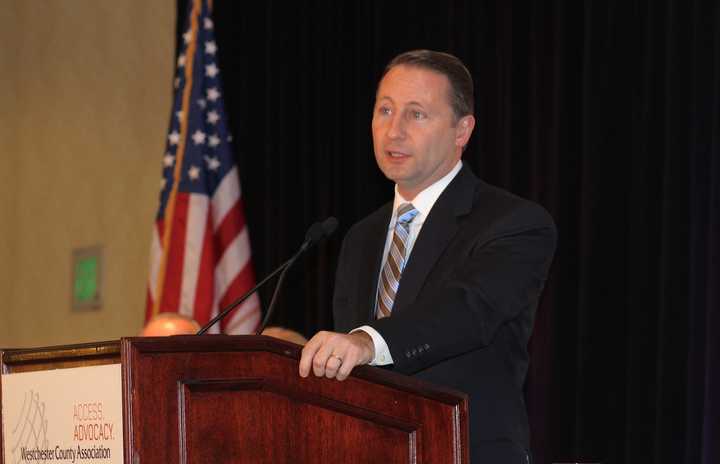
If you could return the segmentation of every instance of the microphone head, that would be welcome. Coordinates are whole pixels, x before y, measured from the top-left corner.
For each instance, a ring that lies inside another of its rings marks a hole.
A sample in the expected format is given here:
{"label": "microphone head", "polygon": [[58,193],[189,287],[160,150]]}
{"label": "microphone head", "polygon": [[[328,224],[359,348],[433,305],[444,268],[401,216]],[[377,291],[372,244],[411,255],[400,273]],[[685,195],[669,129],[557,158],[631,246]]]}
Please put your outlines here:
{"label": "microphone head", "polygon": [[309,244],[314,244],[323,238],[324,232],[323,223],[315,222],[308,230],[305,237],[305,242]]}
{"label": "microphone head", "polygon": [[330,236],[334,232],[337,227],[338,223],[337,219],[333,217],[330,217],[322,222],[315,222],[308,230],[305,238],[305,242],[309,246],[314,245],[326,237]]}
{"label": "microphone head", "polygon": [[322,224],[323,231],[325,237],[328,237],[333,234],[336,229],[338,225],[338,220],[334,217],[331,216],[326,219]]}

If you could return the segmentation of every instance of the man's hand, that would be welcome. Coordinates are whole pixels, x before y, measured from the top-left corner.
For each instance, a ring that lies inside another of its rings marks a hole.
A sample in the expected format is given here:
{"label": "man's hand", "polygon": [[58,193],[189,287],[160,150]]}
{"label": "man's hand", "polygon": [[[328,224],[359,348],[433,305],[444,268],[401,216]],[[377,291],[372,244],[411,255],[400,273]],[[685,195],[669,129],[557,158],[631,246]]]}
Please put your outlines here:
{"label": "man's hand", "polygon": [[345,334],[333,332],[321,331],[311,338],[303,348],[299,368],[300,377],[307,377],[312,369],[314,375],[319,377],[336,378],[341,381],[347,378],[355,366],[369,363],[374,358],[374,345],[371,337],[363,331],[358,331],[351,334]]}

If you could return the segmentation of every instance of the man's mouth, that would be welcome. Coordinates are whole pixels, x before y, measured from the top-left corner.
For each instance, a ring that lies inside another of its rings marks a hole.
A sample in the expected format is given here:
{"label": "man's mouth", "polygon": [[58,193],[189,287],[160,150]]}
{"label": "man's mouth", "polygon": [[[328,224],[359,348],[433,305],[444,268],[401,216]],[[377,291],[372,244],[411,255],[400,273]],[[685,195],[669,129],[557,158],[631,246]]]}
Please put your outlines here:
{"label": "man's mouth", "polygon": [[397,159],[408,157],[409,155],[405,153],[393,151],[386,151],[387,155],[392,158]]}

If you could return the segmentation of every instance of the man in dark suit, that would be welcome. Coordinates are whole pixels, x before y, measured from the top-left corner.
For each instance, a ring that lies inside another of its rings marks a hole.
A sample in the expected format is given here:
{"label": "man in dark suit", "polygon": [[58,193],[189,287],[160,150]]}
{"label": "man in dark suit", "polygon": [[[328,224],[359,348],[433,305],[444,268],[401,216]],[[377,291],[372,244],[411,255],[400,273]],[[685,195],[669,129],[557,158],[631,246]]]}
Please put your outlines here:
{"label": "man in dark suit", "polygon": [[542,207],[480,181],[460,160],[474,127],[472,78],[462,63],[452,55],[420,49],[397,56],[387,67],[378,88],[372,123],[375,157],[382,172],[396,183],[395,200],[353,226],[344,239],[337,271],[333,310],[337,332],[319,332],[304,347],[299,369],[301,376],[313,375],[344,380],[356,364],[388,365],[395,371],[461,390],[469,395],[471,460],[478,463],[529,463],[529,431],[522,391],[528,365],[527,347],[537,306],[555,247],[555,228],[552,220]]}

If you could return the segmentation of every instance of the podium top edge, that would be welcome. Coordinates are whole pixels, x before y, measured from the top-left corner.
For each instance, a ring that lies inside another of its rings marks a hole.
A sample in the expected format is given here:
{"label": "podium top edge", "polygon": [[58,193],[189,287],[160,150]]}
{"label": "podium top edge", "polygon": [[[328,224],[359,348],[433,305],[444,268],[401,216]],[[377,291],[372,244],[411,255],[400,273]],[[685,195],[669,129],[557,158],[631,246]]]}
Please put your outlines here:
{"label": "podium top edge", "polygon": [[[302,346],[283,340],[261,335],[178,335],[167,337],[124,337],[119,340],[23,349],[0,349],[0,370],[3,374],[62,367],[75,367],[94,364],[122,363],[123,350],[130,351],[135,350],[149,354],[182,352],[255,351],[267,351],[299,361]],[[428,383],[420,379],[379,368],[370,366],[358,366],[353,370],[352,377],[409,391],[450,404],[457,404],[459,400],[467,402],[467,395],[453,388]]]}
{"label": "podium top edge", "polygon": [[120,340],[108,341],[79,344],[54,346],[23,349],[6,349],[2,350],[2,362],[3,366],[65,360],[70,360],[82,358],[96,358],[117,357],[120,353]]}

